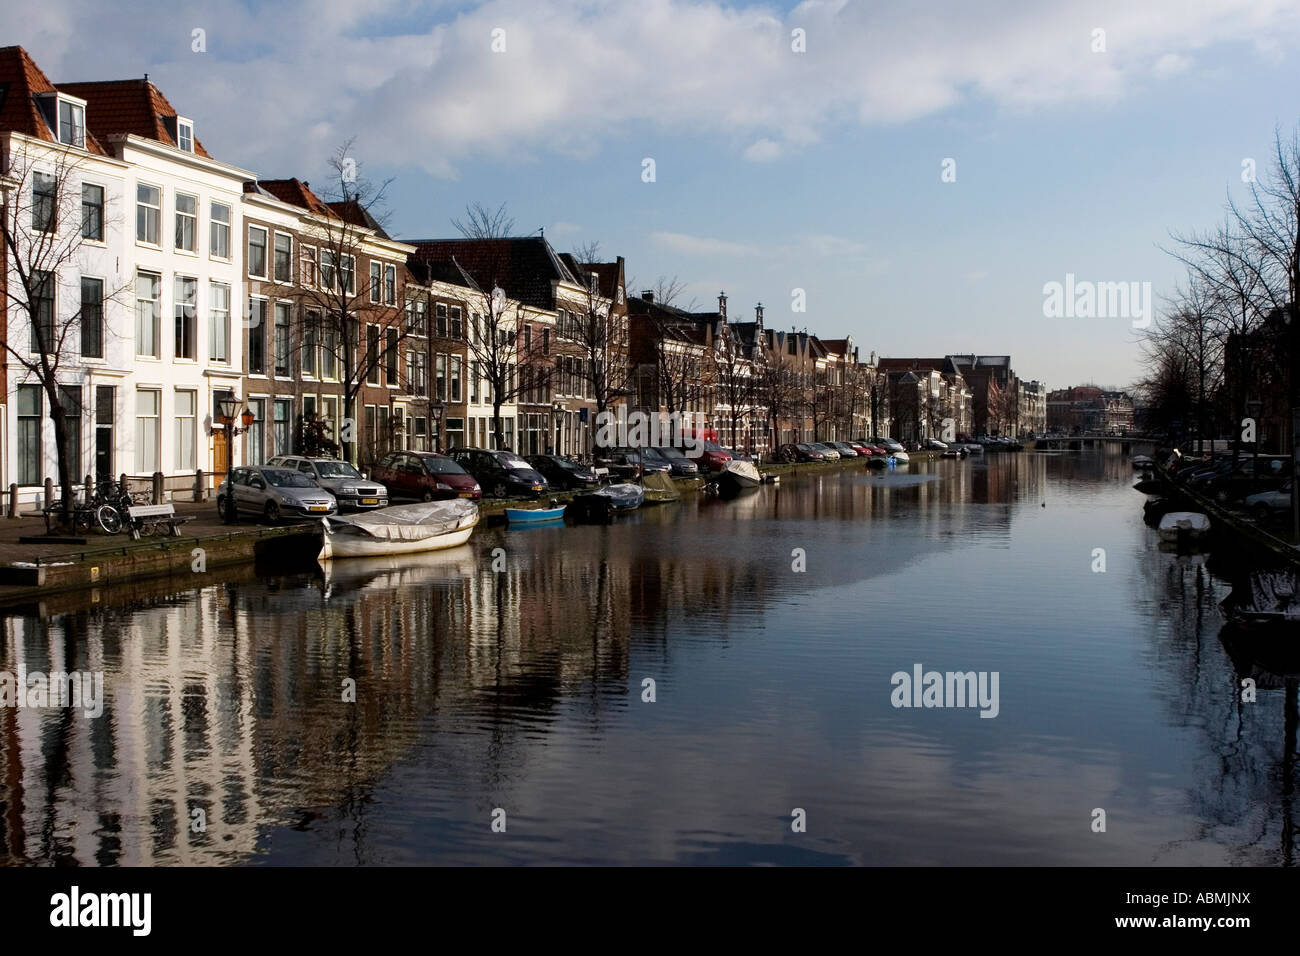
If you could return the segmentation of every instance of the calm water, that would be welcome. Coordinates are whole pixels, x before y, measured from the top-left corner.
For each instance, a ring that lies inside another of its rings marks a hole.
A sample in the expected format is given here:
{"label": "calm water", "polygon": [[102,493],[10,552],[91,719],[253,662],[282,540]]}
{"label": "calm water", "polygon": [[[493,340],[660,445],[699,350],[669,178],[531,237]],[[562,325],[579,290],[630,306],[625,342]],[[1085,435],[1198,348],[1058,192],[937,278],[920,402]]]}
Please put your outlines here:
{"label": "calm water", "polygon": [[[794,479],[735,501],[699,500],[640,512],[605,527],[480,530],[465,548],[395,564],[339,562],[334,573],[213,572],[121,594],[66,597],[5,621],[0,669],[103,670],[108,708],[97,721],[66,711],[0,710],[0,855],[14,863],[141,864],[675,863],[694,864],[1289,864],[1297,686],[1225,651],[1217,603],[1229,590],[1199,559],[1163,553],[1144,524],[1130,466],[1122,456],[1024,454],[916,465],[879,478],[866,471]],[[1000,714],[983,720],[974,709],[894,709],[890,676],[915,665],[1000,673]],[[1240,676],[1260,682],[1257,702],[1238,702]],[[1091,832],[1092,810],[1106,809],[1107,833]],[[791,832],[793,808],[806,810],[807,833]],[[1092,572],[1094,548],[1105,548],[1106,573]],[[344,679],[356,680],[356,703],[342,702]],[[491,830],[494,809],[505,810],[506,833]],[[655,702],[642,702],[644,679],[655,681]],[[801,548],[807,571],[791,570]]]}

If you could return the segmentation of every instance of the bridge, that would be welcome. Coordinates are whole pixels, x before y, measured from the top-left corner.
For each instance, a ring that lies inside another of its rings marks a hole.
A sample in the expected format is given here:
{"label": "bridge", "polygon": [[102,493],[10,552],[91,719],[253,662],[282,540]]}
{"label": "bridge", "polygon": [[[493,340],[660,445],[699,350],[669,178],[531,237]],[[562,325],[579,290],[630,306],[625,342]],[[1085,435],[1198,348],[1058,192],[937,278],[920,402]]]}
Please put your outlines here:
{"label": "bridge", "polygon": [[1156,445],[1161,439],[1155,436],[1137,435],[1125,435],[1121,436],[1097,434],[1082,434],[1065,436],[1046,436],[1033,439],[1033,447],[1042,450],[1081,450],[1116,445],[1126,452],[1131,451],[1134,445]]}

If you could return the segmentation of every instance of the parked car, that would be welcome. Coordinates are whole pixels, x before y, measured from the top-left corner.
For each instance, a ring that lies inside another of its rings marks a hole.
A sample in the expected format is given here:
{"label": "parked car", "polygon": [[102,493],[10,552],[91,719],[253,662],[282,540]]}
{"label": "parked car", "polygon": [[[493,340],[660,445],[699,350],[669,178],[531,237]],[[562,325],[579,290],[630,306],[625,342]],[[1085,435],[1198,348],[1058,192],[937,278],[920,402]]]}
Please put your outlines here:
{"label": "parked car", "polygon": [[658,446],[657,451],[672,465],[672,475],[680,477],[693,477],[699,474],[699,466],[696,460],[689,457],[683,449],[669,446]]}
{"label": "parked car", "polygon": [[778,448],[777,455],[780,460],[791,463],[800,462],[811,462],[824,460],[824,456],[810,447],[805,443],[788,443],[782,445]]}
{"label": "parked car", "polygon": [[642,447],[635,449],[642,459],[643,473],[657,473],[671,474],[673,470],[672,462],[655,447]]}
{"label": "parked car", "polygon": [[336,459],[286,455],[272,457],[267,463],[268,467],[277,467],[295,470],[311,478],[321,487],[333,494],[340,511],[382,508],[388,506],[388,489],[377,480],[367,479],[350,463]]}
{"label": "parked car", "polygon": [[234,467],[228,481],[223,479],[218,489],[216,502],[219,515],[228,516],[232,504],[236,514],[249,513],[258,515],[273,524],[285,517],[328,517],[337,513],[337,502],[330,492],[322,488],[310,477],[296,470],[263,466]]}
{"label": "parked car", "polygon": [[836,441],[829,441],[824,443],[839,453],[841,459],[858,458],[858,452],[848,443]]}
{"label": "parked car", "polygon": [[948,450],[948,444],[940,440],[932,438],[923,439],[922,445],[924,449],[931,450]]}
{"label": "parked car", "polygon": [[593,470],[567,457],[558,455],[535,455],[525,457],[528,464],[544,477],[551,488],[562,490],[581,490],[599,486],[599,478]]}
{"label": "parked car", "polygon": [[1190,483],[1203,493],[1211,495],[1221,502],[1236,500],[1257,492],[1274,490],[1291,477],[1291,460],[1284,456],[1259,456],[1257,473],[1255,457],[1238,459],[1234,464],[1230,459],[1211,473],[1193,476]]}
{"label": "parked car", "polygon": [[499,498],[512,497],[539,497],[547,491],[549,486],[545,478],[522,457],[511,451],[476,448],[455,448],[449,452],[449,456],[478,482],[484,492]]}
{"label": "parked car", "polygon": [[1265,524],[1277,517],[1289,513],[1291,508],[1291,482],[1287,481],[1277,489],[1258,493],[1247,496],[1244,501],[1246,507],[1260,524]]}
{"label": "parked car", "polygon": [[724,448],[723,451],[730,455],[733,460],[737,461],[754,463],[754,457],[740,450],[736,449]]}
{"label": "parked car", "polygon": [[883,447],[890,454],[905,451],[903,445],[890,437],[876,437],[871,440],[873,444]]}
{"label": "parked car", "polygon": [[428,501],[463,498],[481,501],[482,489],[478,482],[458,463],[450,457],[436,453],[417,451],[403,451],[388,454],[373,468],[373,475],[383,479],[390,489],[392,497]]}
{"label": "parked car", "polygon": [[876,451],[872,446],[860,441],[854,441],[849,443],[851,447],[855,450],[860,457],[872,457],[876,455]]}
{"label": "parked car", "polygon": [[823,457],[827,460],[838,461],[841,457],[838,451],[825,443],[811,443],[811,447],[823,453]]}
{"label": "parked car", "polygon": [[707,440],[703,442],[703,446],[698,457],[694,459],[701,473],[716,472],[722,470],[733,457],[715,441]]}

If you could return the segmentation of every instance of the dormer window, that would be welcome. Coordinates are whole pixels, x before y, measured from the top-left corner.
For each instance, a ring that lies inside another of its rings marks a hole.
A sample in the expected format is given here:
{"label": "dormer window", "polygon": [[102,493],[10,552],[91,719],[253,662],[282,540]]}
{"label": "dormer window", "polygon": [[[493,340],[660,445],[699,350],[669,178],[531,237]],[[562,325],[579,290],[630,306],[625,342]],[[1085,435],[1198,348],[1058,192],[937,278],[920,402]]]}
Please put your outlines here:
{"label": "dormer window", "polygon": [[51,132],[57,141],[65,145],[85,149],[85,119],[86,105],[84,100],[55,92],[37,95],[38,105]]}
{"label": "dormer window", "polygon": [[194,138],[192,121],[179,117],[177,119],[177,145],[181,150],[192,153],[194,150],[193,144]]}

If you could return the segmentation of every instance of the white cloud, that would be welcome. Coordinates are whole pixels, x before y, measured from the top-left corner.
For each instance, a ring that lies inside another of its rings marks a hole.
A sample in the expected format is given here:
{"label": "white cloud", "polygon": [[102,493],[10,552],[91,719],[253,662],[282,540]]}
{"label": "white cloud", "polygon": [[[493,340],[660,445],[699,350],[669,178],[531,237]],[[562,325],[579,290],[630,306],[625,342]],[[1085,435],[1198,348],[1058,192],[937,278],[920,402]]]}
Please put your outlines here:
{"label": "white cloud", "polygon": [[739,256],[750,256],[759,254],[759,249],[755,246],[718,239],[671,232],[655,232],[650,235],[653,241],[677,253],[693,256],[712,256],[716,255]]}
{"label": "white cloud", "polygon": [[[414,165],[445,178],[483,157],[527,163],[546,153],[580,157],[598,154],[614,138],[651,149],[667,135],[713,137],[751,161],[769,161],[822,137],[842,124],[904,123],[974,100],[1017,109],[1124,95],[1137,84],[1187,67],[1191,54],[1217,44],[1250,43],[1262,51],[1291,48],[1300,32],[1300,6],[1285,0],[1222,0],[1216,4],[1120,0],[1026,5],[1007,0],[948,0],[920,7],[906,0],[866,3],[808,0],[782,18],[769,6],[737,6],[712,0],[492,0],[476,5],[422,7],[407,0],[360,4],[347,0],[222,7],[204,24],[202,14],[130,0],[106,7],[86,0],[48,0],[34,7],[11,4],[0,10],[0,28],[10,41],[25,44],[56,81],[138,76],[147,69],[179,109],[196,117],[200,137],[222,157],[270,175],[309,174],[304,157],[325,157],[340,141],[355,134],[360,152],[391,166]],[[195,25],[207,29],[208,53],[192,54],[189,39]],[[1107,53],[1091,52],[1091,31],[1100,25],[1107,32]],[[806,30],[807,53],[791,52],[790,30]],[[492,29],[505,29],[506,53],[491,52]]]}

